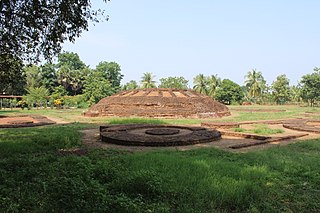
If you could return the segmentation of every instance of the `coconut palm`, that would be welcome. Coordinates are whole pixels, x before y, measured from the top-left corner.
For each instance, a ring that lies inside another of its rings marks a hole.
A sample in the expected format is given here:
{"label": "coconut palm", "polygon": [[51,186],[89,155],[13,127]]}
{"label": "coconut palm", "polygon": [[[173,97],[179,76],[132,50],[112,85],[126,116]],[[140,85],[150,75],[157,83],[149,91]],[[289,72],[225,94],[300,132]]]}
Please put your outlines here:
{"label": "coconut palm", "polygon": [[153,80],[155,76],[150,72],[145,72],[147,73],[143,73],[143,78],[142,76],[140,83],[141,81],[142,86],[140,87],[145,88],[154,88],[156,87],[155,83],[157,82]]}
{"label": "coconut palm", "polygon": [[266,83],[263,77],[261,72],[256,70],[257,69],[251,69],[253,70],[249,71],[245,77],[246,78],[245,83],[246,87],[248,90],[248,95],[255,100],[256,98],[261,97],[262,93]]}
{"label": "coconut palm", "polygon": [[208,81],[207,77],[202,74],[198,74],[194,79],[193,83],[194,83],[193,89],[198,92],[204,94],[208,94]]}
{"label": "coconut palm", "polygon": [[208,95],[213,98],[215,98],[215,95],[217,87],[219,87],[221,83],[221,79],[216,75],[212,75],[207,78],[208,87],[207,85],[208,91]]}

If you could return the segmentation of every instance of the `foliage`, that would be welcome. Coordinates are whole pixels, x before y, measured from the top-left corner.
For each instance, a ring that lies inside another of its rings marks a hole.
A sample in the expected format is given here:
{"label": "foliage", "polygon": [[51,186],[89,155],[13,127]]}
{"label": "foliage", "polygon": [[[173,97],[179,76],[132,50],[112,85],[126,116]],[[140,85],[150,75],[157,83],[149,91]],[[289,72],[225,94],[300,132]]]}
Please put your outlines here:
{"label": "foliage", "polygon": [[302,80],[300,81],[301,91],[301,95],[303,100],[308,102],[311,105],[309,106],[314,106],[315,101],[320,100],[320,68],[315,67],[313,73],[302,76]]}
{"label": "foliage", "polygon": [[65,52],[61,54],[59,54],[57,68],[58,66],[57,76],[57,80],[60,85],[63,85],[68,92],[69,95],[74,95],[81,94],[83,89],[83,81],[90,71],[88,67],[81,61],[79,56],[75,53],[69,52]]}
{"label": "foliage", "polygon": [[156,88],[156,84],[155,86],[156,81],[153,80],[155,76],[150,72],[145,72],[147,73],[143,73],[143,75],[141,79],[141,83],[140,81],[141,85],[142,83],[141,88]]}
{"label": "foliage", "polygon": [[272,84],[272,90],[273,90],[272,94],[274,99],[277,104],[283,104],[290,100],[290,92],[289,79],[284,74],[279,76],[278,76],[276,80]]}
{"label": "foliage", "polygon": [[217,89],[221,84],[221,80],[217,75],[205,76],[202,74],[198,74],[194,79],[193,84],[194,82],[194,86],[193,89],[198,92],[209,96],[215,99]]}
{"label": "foliage", "polygon": [[57,67],[59,68],[63,67],[67,67],[71,69],[72,70],[81,70],[87,67],[83,61],[82,61],[77,53],[71,52],[65,51],[67,52],[60,53],[58,56],[58,60]]}
{"label": "foliage", "polygon": [[60,85],[56,87],[55,86],[54,90],[51,95],[51,98],[55,99],[59,99],[67,95],[67,92],[63,86]]}
{"label": "foliage", "polygon": [[232,81],[228,79],[224,79],[221,84],[221,86],[217,89],[216,94],[216,99],[226,104],[237,103],[241,103],[244,97],[244,95],[242,89],[239,85]]}
{"label": "foliage", "polygon": [[1,1],[0,8],[0,52],[4,54],[11,55],[18,59],[35,61],[41,56],[47,59],[51,59],[52,55],[55,55],[60,52],[62,43],[67,40],[73,42],[75,38],[80,36],[82,32],[88,30],[88,26],[89,22],[96,23],[105,19],[104,11],[92,9],[91,0],[63,0],[51,1],[18,0],[14,1]]}
{"label": "foliage", "polygon": [[248,91],[248,95],[254,99],[254,101],[258,100],[256,99],[262,96],[263,91],[265,88],[266,82],[263,77],[261,72],[256,70],[257,69],[251,69],[253,70],[249,71],[245,77],[246,78],[245,83],[245,85]]}
{"label": "foliage", "polygon": [[44,65],[40,66],[40,70],[39,68],[42,78],[42,85],[46,87],[50,93],[54,92],[57,85],[58,85],[57,74],[55,67],[55,64],[49,63],[45,63]]}
{"label": "foliage", "polygon": [[110,82],[111,86],[114,90],[116,93],[120,88],[120,84],[123,77],[122,73],[121,75],[121,70],[120,65],[115,62],[110,62],[102,61],[104,62],[100,62],[96,67],[96,71],[102,73],[103,73],[103,77],[108,81]]}
{"label": "foliage", "polygon": [[89,107],[88,106],[88,104],[87,104],[85,95],[77,95],[75,96],[66,96],[63,98],[64,102],[64,106],[67,107],[85,108]]}
{"label": "foliage", "polygon": [[302,97],[301,91],[301,87],[299,85],[297,86],[294,85],[290,87],[290,96],[291,94],[290,100],[296,103],[300,102],[301,100],[301,95]]}
{"label": "foliage", "polygon": [[122,86],[122,90],[129,90],[138,89],[139,87],[139,86],[136,81],[132,80],[128,82]]}
{"label": "foliage", "polygon": [[13,94],[17,95],[25,93],[24,92],[25,81],[25,77],[23,74],[22,70],[23,64],[21,60],[11,55],[1,53],[0,56],[0,94]]}
{"label": "foliage", "polygon": [[216,75],[213,75],[209,76],[207,81],[208,83],[208,95],[213,98],[215,99],[216,93],[217,88],[221,85],[221,79]]}
{"label": "foliage", "polygon": [[90,105],[97,103],[100,99],[111,95],[115,93],[114,89],[110,83],[109,81],[104,78],[104,73],[97,71],[93,71],[85,78],[84,83],[84,96]]}
{"label": "foliage", "polygon": [[188,89],[188,80],[181,76],[177,77],[173,77],[161,78],[160,81],[160,85],[157,87],[162,88],[167,88],[184,89]]}
{"label": "foliage", "polygon": [[198,74],[193,80],[193,85],[194,83],[193,89],[198,92],[204,94],[208,94],[207,82],[207,78],[202,74]]}
{"label": "foliage", "polygon": [[26,89],[28,93],[27,94],[24,98],[27,101],[28,105],[32,107],[34,104],[38,107],[41,106],[46,105],[46,104],[48,97],[49,94],[47,89],[43,87],[31,87],[27,89]]}
{"label": "foliage", "polygon": [[42,80],[43,78],[40,71],[39,67],[35,65],[28,65],[30,66],[25,66],[23,70],[25,74],[26,78],[26,86],[27,88],[34,87],[41,87],[42,85]]}

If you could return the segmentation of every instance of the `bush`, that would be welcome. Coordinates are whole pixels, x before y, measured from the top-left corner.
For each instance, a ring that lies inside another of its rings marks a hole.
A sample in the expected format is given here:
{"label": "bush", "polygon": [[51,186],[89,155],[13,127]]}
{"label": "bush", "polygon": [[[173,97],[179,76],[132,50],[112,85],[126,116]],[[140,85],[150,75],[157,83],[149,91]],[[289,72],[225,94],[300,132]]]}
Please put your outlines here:
{"label": "bush", "polygon": [[84,95],[78,95],[74,96],[67,96],[63,97],[64,101],[65,108],[66,107],[70,107],[83,108],[87,108],[87,103],[86,103]]}

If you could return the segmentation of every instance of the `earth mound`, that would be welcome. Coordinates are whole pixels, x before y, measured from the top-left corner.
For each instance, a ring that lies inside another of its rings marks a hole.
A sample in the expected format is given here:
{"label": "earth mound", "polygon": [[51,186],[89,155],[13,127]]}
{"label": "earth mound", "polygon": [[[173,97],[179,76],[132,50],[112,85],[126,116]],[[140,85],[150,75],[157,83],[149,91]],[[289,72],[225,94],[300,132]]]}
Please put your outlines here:
{"label": "earth mound", "polygon": [[210,118],[226,116],[230,115],[230,111],[225,105],[211,99],[211,97],[190,90],[168,89],[160,88],[154,88],[150,89],[145,89],[124,91],[102,99],[96,104],[91,107],[84,115],[89,117],[108,116],[112,116],[127,117],[131,116],[148,117],[155,117],[196,118]]}

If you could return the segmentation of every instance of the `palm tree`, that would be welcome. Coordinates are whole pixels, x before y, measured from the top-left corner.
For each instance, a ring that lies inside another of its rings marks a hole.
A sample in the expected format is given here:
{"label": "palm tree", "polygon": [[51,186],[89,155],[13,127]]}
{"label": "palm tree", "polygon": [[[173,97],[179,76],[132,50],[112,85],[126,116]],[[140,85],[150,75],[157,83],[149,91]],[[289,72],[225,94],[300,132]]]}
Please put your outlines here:
{"label": "palm tree", "polygon": [[216,75],[210,75],[212,76],[208,77],[208,95],[214,99],[215,99],[215,95],[217,87],[219,87],[221,83],[221,79]]}
{"label": "palm tree", "polygon": [[59,68],[57,75],[57,80],[60,85],[62,85],[67,91],[70,87],[70,85],[72,81],[72,76],[71,72],[72,72],[70,68],[66,66],[63,66]]}
{"label": "palm tree", "polygon": [[208,82],[207,77],[206,77],[202,74],[198,74],[194,79],[193,83],[194,83],[193,89],[198,92],[204,94],[208,94]]}
{"label": "palm tree", "polygon": [[262,93],[266,83],[263,77],[261,72],[256,70],[257,69],[251,69],[253,70],[249,71],[245,77],[246,78],[245,83],[246,87],[248,90],[248,95],[255,100],[262,95]]}
{"label": "palm tree", "polygon": [[143,77],[141,79],[142,88],[154,88],[156,87],[155,83],[157,82],[152,79],[155,77],[151,72],[145,72],[147,73],[143,73]]}

